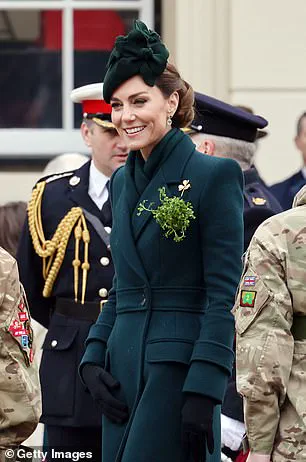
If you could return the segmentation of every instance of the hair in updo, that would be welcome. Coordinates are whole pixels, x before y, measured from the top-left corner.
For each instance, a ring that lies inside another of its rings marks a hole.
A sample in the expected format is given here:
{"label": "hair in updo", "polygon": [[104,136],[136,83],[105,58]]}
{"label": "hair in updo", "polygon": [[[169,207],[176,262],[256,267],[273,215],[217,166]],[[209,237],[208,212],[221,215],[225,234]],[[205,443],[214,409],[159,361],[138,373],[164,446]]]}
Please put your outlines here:
{"label": "hair in updo", "polygon": [[176,111],[172,118],[172,126],[176,128],[182,128],[188,126],[194,118],[194,92],[191,86],[186,81],[182,79],[176,67],[172,64],[168,63],[163,73],[156,80],[155,84],[161,91],[165,98],[168,98],[173,92],[177,91],[179,95],[179,103]]}

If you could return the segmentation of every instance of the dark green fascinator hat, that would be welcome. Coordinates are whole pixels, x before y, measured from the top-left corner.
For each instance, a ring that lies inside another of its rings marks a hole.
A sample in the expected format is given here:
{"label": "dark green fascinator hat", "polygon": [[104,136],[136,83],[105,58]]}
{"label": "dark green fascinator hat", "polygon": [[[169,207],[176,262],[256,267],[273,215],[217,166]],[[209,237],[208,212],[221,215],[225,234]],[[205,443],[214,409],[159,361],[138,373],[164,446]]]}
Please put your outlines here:
{"label": "dark green fascinator hat", "polygon": [[113,93],[123,82],[136,75],[140,75],[148,86],[154,86],[156,80],[163,72],[166,67],[169,54],[167,49],[156,32],[149,30],[145,24],[139,20],[136,20],[132,29],[127,36],[118,36],[108,62],[103,87],[103,97],[108,104]]}

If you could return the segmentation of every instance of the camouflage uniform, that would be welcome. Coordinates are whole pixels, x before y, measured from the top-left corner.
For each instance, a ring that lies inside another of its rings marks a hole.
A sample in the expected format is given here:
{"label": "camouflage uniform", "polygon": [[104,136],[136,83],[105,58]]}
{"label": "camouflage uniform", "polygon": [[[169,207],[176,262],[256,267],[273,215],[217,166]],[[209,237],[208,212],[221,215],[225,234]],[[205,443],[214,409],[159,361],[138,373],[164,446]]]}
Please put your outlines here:
{"label": "camouflage uniform", "polygon": [[27,438],[35,429],[38,423],[41,412],[41,403],[38,371],[33,362],[33,336],[30,322],[31,320],[24,292],[19,280],[16,260],[0,247],[0,460],[3,460],[3,449],[17,446]]}
{"label": "camouflage uniform", "polygon": [[241,281],[234,309],[237,334],[237,388],[244,398],[244,409],[249,445],[252,453],[271,454],[272,462],[297,461],[306,461],[306,269],[306,186],[296,196],[293,209],[272,217],[265,221],[257,230],[247,252],[244,271]]}

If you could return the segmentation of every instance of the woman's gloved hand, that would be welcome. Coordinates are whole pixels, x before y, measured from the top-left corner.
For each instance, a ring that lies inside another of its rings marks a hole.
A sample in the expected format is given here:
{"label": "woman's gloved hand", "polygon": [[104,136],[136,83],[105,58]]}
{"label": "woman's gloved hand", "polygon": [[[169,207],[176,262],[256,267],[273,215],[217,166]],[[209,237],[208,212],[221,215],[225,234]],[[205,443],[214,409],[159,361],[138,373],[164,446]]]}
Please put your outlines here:
{"label": "woman's gloved hand", "polygon": [[102,367],[92,364],[86,364],[83,368],[82,377],[93,399],[101,406],[103,414],[110,420],[117,424],[124,423],[128,418],[128,408],[126,404],[114,398],[111,392],[120,387],[120,383],[113,378],[111,374],[105,371]]}
{"label": "woman's gloved hand", "polygon": [[212,399],[203,395],[190,393],[186,395],[185,403],[182,410],[182,440],[184,456],[186,462],[206,462],[206,445],[210,454],[212,454],[214,450],[213,425],[213,413],[216,402]]}

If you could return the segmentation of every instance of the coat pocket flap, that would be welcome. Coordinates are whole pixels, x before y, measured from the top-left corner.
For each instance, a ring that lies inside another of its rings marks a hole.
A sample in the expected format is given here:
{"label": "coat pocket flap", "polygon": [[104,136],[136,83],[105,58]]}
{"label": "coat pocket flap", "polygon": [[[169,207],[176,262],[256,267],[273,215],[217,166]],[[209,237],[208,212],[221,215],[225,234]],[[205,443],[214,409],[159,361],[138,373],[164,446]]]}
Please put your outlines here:
{"label": "coat pocket flap", "polygon": [[268,302],[272,297],[272,294],[261,279],[257,277],[254,280],[254,287],[248,287],[244,282],[256,276],[245,276],[243,280],[244,284],[241,284],[236,301],[233,311],[235,318],[235,322],[236,332],[239,334],[243,334],[256,319],[256,318]]}
{"label": "coat pocket flap", "polygon": [[57,351],[62,350],[66,350],[70,348],[76,336],[78,331],[78,327],[72,326],[53,326],[48,332],[44,341],[42,348],[44,350],[52,350]]}
{"label": "coat pocket flap", "polygon": [[189,364],[193,349],[193,342],[186,340],[186,341],[179,339],[178,340],[172,339],[164,339],[148,342],[146,349],[146,360],[151,363],[155,362],[176,362],[185,364]]}

